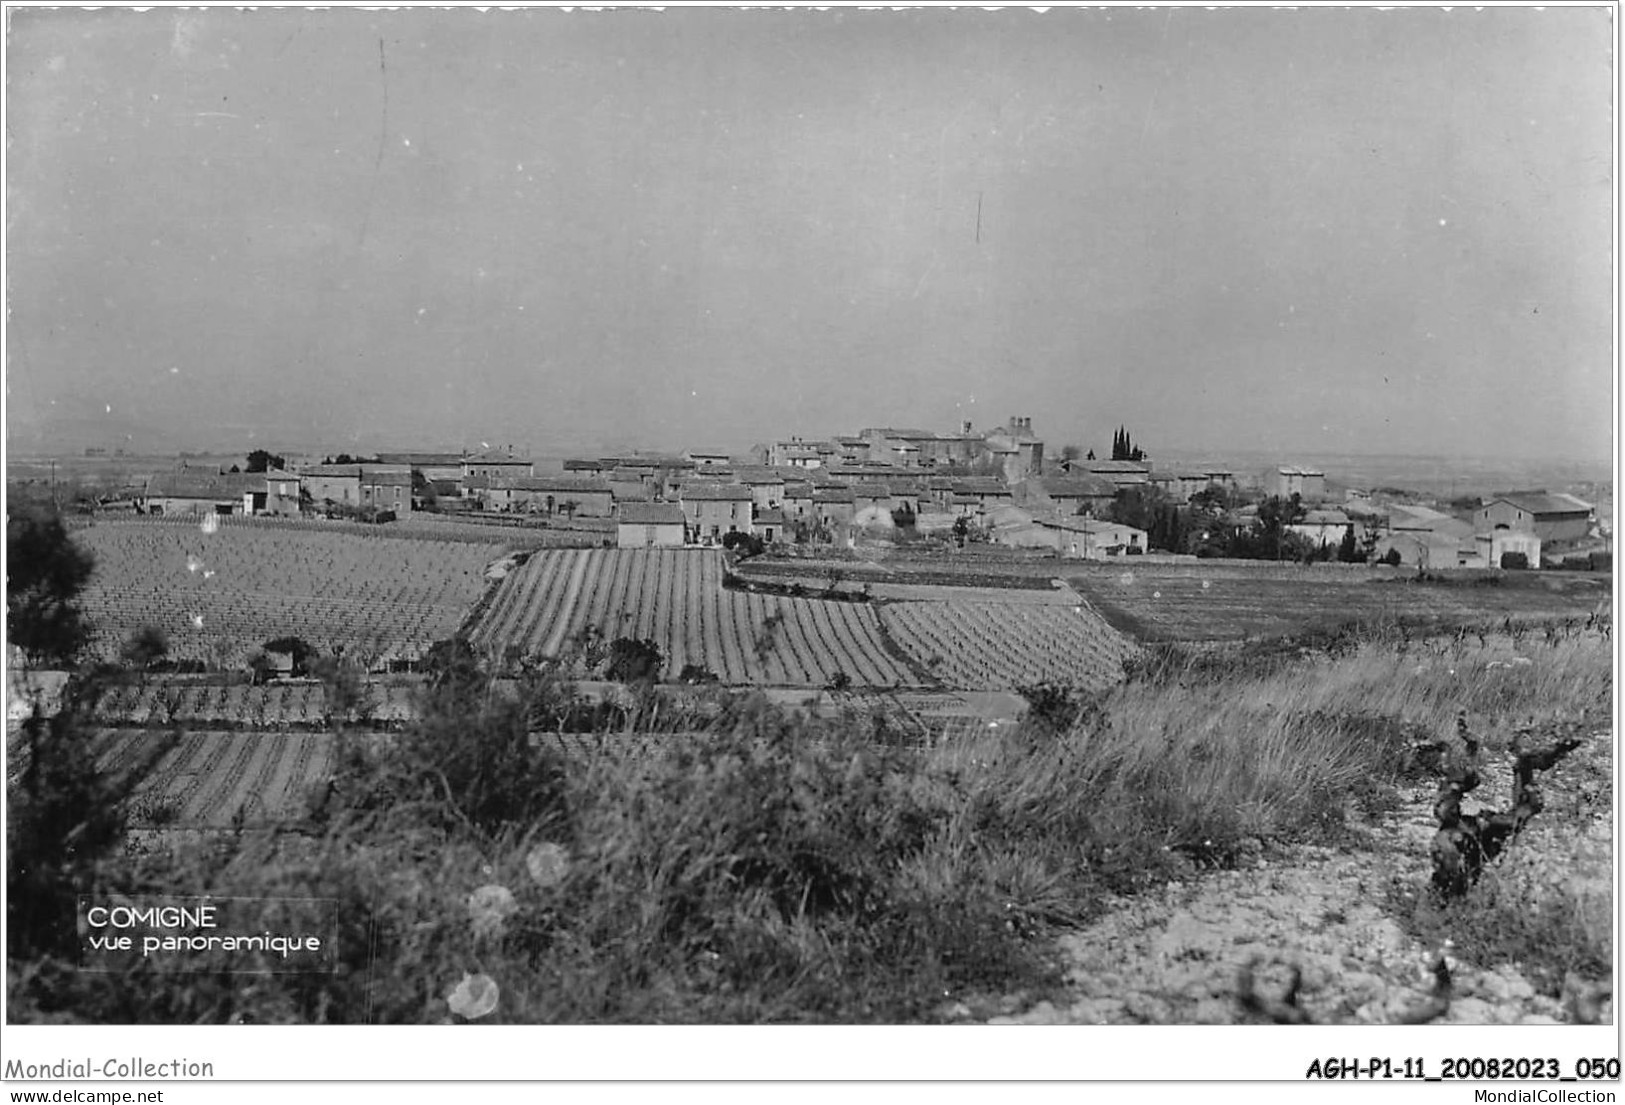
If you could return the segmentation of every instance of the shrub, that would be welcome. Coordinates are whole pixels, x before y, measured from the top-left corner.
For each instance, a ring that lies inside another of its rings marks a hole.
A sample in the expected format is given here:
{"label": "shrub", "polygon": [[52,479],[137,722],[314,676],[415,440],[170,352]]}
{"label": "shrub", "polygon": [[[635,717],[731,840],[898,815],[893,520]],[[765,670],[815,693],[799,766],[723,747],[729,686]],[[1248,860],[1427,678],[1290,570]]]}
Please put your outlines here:
{"label": "shrub", "polygon": [[658,681],[665,660],[657,645],[649,639],[623,638],[614,639],[609,646],[606,673],[610,679],[624,683],[648,683]]}

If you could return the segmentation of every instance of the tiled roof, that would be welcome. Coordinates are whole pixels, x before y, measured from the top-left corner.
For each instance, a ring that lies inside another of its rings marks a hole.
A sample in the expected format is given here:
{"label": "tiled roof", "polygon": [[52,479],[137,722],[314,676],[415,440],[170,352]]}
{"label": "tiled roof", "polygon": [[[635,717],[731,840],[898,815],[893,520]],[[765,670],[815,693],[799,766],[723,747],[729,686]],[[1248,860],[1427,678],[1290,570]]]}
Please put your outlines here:
{"label": "tiled roof", "polygon": [[853,485],[852,490],[855,498],[880,499],[886,499],[892,496],[892,489],[887,483],[871,482],[859,482]]}
{"label": "tiled roof", "polygon": [[379,462],[387,464],[399,464],[417,467],[434,466],[450,466],[460,464],[463,458],[462,453],[405,452],[377,453]]}
{"label": "tiled roof", "polygon": [[606,467],[633,468],[643,470],[664,468],[671,469],[692,469],[696,466],[694,461],[680,457],[643,455],[612,457],[603,458],[602,462]]}
{"label": "tiled roof", "polygon": [[307,466],[301,470],[301,475],[307,477],[348,478],[358,478],[361,473],[361,465],[320,464]]}
{"label": "tiled roof", "polygon": [[814,493],[813,485],[803,482],[790,482],[785,485],[783,496],[786,500],[793,499],[811,499]]}
{"label": "tiled roof", "polygon": [[495,486],[509,488],[513,490],[539,492],[560,492],[580,494],[608,494],[612,490],[609,481],[590,477],[550,476],[533,477],[512,477],[499,481]]}
{"label": "tiled roof", "polygon": [[266,477],[264,473],[219,473],[199,471],[180,471],[155,474],[148,482],[146,494],[150,497],[206,499],[212,500],[239,499],[248,492],[266,492]]}
{"label": "tiled roof", "polygon": [[1000,480],[994,477],[968,477],[956,480],[953,484],[953,490],[957,493],[976,495],[1011,495],[1011,489]]}
{"label": "tiled roof", "polygon": [[853,503],[855,498],[852,489],[838,487],[816,488],[812,499],[816,503],[844,503],[849,504]]}
{"label": "tiled roof", "polygon": [[1062,498],[1113,497],[1116,492],[1116,485],[1109,480],[1091,475],[1072,475],[1070,476],[1049,476],[1041,479],[1040,486],[1049,496]]}
{"label": "tiled roof", "polygon": [[531,467],[535,464],[532,459],[513,456],[506,453],[491,452],[471,455],[460,458],[463,464],[491,465],[498,464]]}
{"label": "tiled roof", "polygon": [[1495,497],[1500,501],[1504,501],[1525,512],[1533,515],[1554,514],[1588,514],[1593,510],[1592,506],[1570,495],[1541,492],[1515,492]]}
{"label": "tiled roof", "polygon": [[1283,476],[1324,477],[1324,472],[1318,469],[1301,466],[1287,465],[1278,467],[1278,473]]}
{"label": "tiled roof", "polygon": [[1345,513],[1339,510],[1308,510],[1299,524],[1311,526],[1344,526],[1350,524],[1350,519]]}
{"label": "tiled roof", "polygon": [[568,472],[588,471],[595,472],[602,471],[606,466],[602,460],[576,458],[563,460],[563,471]]}
{"label": "tiled roof", "polygon": [[784,473],[767,466],[741,466],[733,467],[733,477],[742,483],[753,484],[784,483]]}
{"label": "tiled roof", "polygon": [[878,428],[866,428],[861,435],[865,438],[876,437],[876,436],[895,439],[934,439],[937,435],[932,431],[912,428],[880,427]]}
{"label": "tiled roof", "polygon": [[1123,534],[1146,536],[1145,531],[1118,523],[1104,522],[1082,516],[1037,517],[1035,521],[1044,526],[1095,536]]}
{"label": "tiled roof", "polygon": [[616,519],[621,524],[644,525],[682,525],[685,521],[685,517],[679,505],[667,503],[643,503],[631,502],[617,508]]}
{"label": "tiled roof", "polygon": [[1123,460],[1096,460],[1082,462],[1082,467],[1092,473],[1122,474],[1127,473],[1131,474],[1139,472],[1150,473],[1153,467],[1148,463]]}
{"label": "tiled roof", "polygon": [[739,484],[689,482],[682,485],[679,492],[679,499],[691,501],[751,501],[753,497],[748,487]]}

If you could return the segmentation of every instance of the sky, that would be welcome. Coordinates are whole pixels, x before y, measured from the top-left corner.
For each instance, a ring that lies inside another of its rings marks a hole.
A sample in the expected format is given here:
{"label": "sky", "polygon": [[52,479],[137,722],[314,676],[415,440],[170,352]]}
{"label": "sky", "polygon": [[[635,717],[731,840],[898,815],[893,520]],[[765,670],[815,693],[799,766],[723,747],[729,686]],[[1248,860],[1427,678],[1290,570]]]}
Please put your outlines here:
{"label": "sky", "polygon": [[592,448],[726,448],[877,426],[989,427],[1023,415],[1046,442],[1106,450],[1121,423],[1144,449],[1609,458],[1613,439],[1613,14],[1608,8],[1264,10],[1175,7],[1047,10],[453,10],[7,9],[7,427],[10,445],[158,443],[168,448],[447,448],[510,444],[538,455]]}

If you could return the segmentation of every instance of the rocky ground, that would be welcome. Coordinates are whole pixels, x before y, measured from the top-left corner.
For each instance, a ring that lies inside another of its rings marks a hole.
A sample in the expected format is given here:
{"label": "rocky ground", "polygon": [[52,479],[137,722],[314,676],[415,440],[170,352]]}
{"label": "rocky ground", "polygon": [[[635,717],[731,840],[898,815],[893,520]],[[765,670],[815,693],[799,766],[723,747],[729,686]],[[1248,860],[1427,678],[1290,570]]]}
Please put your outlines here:
{"label": "rocky ground", "polygon": [[[1434,986],[1433,967],[1442,945],[1420,940],[1402,922],[1429,886],[1433,786],[1407,788],[1396,809],[1375,818],[1355,819],[1347,839],[1337,847],[1258,848],[1235,869],[1200,873],[1135,898],[1113,900],[1099,921],[1058,940],[1067,980],[1063,995],[1038,1002],[1025,993],[963,999],[939,1010],[946,1019],[968,1022],[1047,1024],[1226,1024],[1258,1021],[1238,1000],[1238,976],[1254,962],[1257,993],[1277,998],[1287,990],[1294,966],[1303,972],[1298,1005],[1314,1023],[1393,1024],[1425,1007]],[[1568,974],[1559,993],[1548,983],[1545,993],[1513,963],[1483,969],[1444,947],[1454,983],[1450,1003],[1434,1023],[1479,1024],[1613,1022],[1607,979]],[[1611,832],[1606,814],[1586,808],[1582,769],[1564,773],[1561,764],[1550,780],[1548,808],[1513,847],[1550,851],[1558,864],[1579,831],[1601,847],[1604,861],[1586,875],[1564,874],[1562,878],[1610,878]],[[1511,780],[1498,766],[1487,776],[1480,805],[1504,804]],[[1607,766],[1612,743],[1604,732],[1584,755]]]}

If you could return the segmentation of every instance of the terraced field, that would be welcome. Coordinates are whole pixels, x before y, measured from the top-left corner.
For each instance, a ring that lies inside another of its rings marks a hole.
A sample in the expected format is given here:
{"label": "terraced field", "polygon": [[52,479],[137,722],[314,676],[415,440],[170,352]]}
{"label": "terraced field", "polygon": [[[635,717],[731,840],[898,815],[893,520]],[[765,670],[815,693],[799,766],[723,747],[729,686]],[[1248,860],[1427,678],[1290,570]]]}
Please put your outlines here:
{"label": "terraced field", "polygon": [[587,550],[543,550],[506,576],[471,638],[477,648],[503,652],[511,648],[548,657],[559,656],[585,627],[592,626],[609,639],[627,637],[652,639],[665,657],[664,679],[675,680],[687,664],[703,666],[729,685],[822,686],[842,672],[857,686],[889,687],[919,684],[920,680],[887,649],[874,611],[868,605],[745,593],[724,589],[721,553],[705,550]]}
{"label": "terraced field", "polygon": [[167,748],[137,788],[133,804],[133,819],[140,827],[227,828],[240,813],[246,826],[269,825],[301,817],[311,788],[331,774],[334,739],[330,733],[195,730],[176,737],[149,730],[111,729],[100,731],[93,746],[99,768],[118,772]]}
{"label": "terraced field", "polygon": [[1101,690],[1121,679],[1122,662],[1136,647],[1083,603],[1063,605],[1052,603],[1003,603],[954,599],[946,601],[887,603],[880,608],[882,620],[893,639],[909,651],[924,668],[948,687],[970,690],[1003,690],[1045,682]]}
{"label": "terraced field", "polygon": [[1448,629],[1457,625],[1576,618],[1583,620],[1611,597],[1611,578],[1605,573],[1530,572],[1451,576],[1437,582],[1413,582],[1410,573],[1275,565],[1209,567],[1199,562],[1188,565],[1099,566],[1069,571],[1065,579],[1116,628],[1142,642],[1219,642],[1289,634],[1351,622],[1429,624]]}
{"label": "terraced field", "polygon": [[373,663],[416,657],[435,641],[452,636],[484,591],[486,565],[502,552],[490,542],[359,533],[354,526],[325,530],[315,524],[263,521],[202,527],[198,522],[176,518],[102,522],[80,530],[75,538],[96,555],[96,571],[82,598],[85,612],[95,628],[92,653],[110,660],[134,631],[149,624],[167,634],[171,658],[200,660],[219,668],[241,668],[254,649],[277,636],[298,636],[328,654],[336,648]]}

